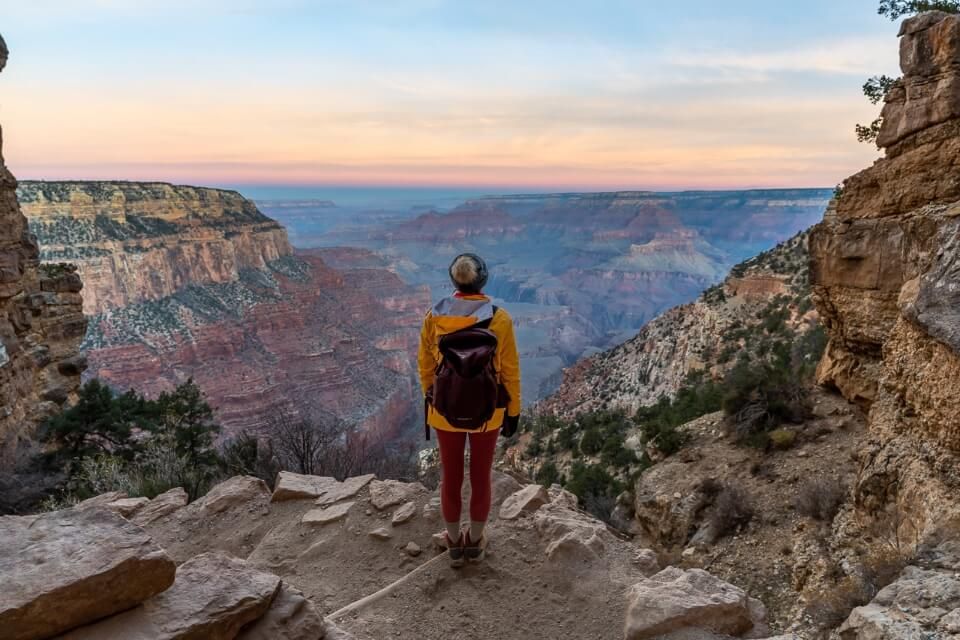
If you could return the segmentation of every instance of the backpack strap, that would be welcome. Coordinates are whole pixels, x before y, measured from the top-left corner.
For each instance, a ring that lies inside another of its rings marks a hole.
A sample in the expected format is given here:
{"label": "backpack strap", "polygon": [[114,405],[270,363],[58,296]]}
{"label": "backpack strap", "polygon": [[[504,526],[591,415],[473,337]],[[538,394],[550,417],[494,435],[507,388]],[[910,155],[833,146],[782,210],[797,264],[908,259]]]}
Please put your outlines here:
{"label": "backpack strap", "polygon": [[499,307],[495,305],[492,306],[493,311],[490,317],[484,320],[473,325],[471,328],[489,329],[493,319],[498,311]]}

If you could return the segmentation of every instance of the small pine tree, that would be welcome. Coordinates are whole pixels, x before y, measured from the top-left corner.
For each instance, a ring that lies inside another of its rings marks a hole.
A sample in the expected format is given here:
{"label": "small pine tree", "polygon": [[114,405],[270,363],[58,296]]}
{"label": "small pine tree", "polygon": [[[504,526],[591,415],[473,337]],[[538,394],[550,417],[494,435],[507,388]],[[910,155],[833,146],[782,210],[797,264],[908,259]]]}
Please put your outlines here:
{"label": "small pine tree", "polygon": [[117,396],[111,388],[97,379],[92,379],[80,388],[77,403],[69,409],[49,419],[41,428],[40,439],[52,448],[45,458],[50,463],[72,465],[74,461],[106,453],[129,460],[133,458],[139,446],[132,438],[135,428],[148,429],[152,426],[146,400],[133,390]]}
{"label": "small pine tree", "polygon": [[155,434],[159,437],[168,439],[179,456],[183,456],[199,467],[212,467],[218,463],[219,457],[214,445],[215,436],[220,432],[221,427],[214,422],[213,410],[206,401],[203,391],[190,379],[171,392],[162,393],[150,406],[156,421]]}

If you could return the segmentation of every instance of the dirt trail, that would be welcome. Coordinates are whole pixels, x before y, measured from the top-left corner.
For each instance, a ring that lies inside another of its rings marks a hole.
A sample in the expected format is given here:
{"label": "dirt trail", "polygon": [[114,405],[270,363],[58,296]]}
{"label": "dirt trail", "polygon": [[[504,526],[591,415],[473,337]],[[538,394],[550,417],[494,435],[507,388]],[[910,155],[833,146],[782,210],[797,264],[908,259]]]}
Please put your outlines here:
{"label": "dirt trail", "polygon": [[[627,589],[645,576],[635,561],[640,548],[611,534],[602,524],[577,510],[570,494],[554,491],[548,504],[515,520],[500,520],[497,516],[501,501],[521,486],[508,476],[497,473],[489,534],[491,541],[486,561],[452,569],[431,538],[442,526],[437,497],[418,485],[408,485],[408,499],[379,511],[371,504],[369,486],[343,502],[354,502],[342,519],[323,525],[303,523],[304,514],[316,508],[312,499],[273,503],[265,490],[247,491],[216,512],[201,500],[146,527],[179,563],[203,551],[218,549],[249,560],[252,564],[280,575],[286,582],[301,590],[329,620],[361,640],[392,638],[448,639],[497,638],[609,638],[622,637]],[[409,522],[392,525],[393,514],[408,501],[415,503],[415,514]],[[420,547],[420,553],[406,549],[411,542]],[[370,535],[377,530],[386,540]]]}

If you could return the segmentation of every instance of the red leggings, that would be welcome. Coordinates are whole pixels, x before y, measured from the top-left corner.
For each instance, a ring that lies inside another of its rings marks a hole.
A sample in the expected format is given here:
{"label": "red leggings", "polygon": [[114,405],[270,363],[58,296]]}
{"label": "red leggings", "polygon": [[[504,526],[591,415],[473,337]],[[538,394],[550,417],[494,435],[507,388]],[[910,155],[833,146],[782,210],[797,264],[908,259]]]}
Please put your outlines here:
{"label": "red leggings", "polygon": [[470,519],[474,522],[486,522],[490,511],[492,487],[492,469],[499,429],[491,431],[474,433],[454,432],[435,430],[438,440],[441,463],[441,507],[444,520],[448,523],[460,523],[462,499],[462,486],[464,478],[464,455],[466,442],[469,435],[470,447],[470,480],[471,486],[470,509]]}

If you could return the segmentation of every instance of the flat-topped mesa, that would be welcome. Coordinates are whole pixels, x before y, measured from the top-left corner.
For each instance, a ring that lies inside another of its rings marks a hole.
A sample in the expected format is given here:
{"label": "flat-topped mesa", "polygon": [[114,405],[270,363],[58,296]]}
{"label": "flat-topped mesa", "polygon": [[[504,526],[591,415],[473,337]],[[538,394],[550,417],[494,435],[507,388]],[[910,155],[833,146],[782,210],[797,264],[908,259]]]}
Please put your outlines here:
{"label": "flat-topped mesa", "polygon": [[[76,391],[85,362],[78,354],[80,341],[86,329],[86,321],[81,312],[81,281],[73,269],[66,267],[40,268],[36,238],[29,232],[27,221],[20,211],[16,195],[17,181],[4,164],[2,153],[2,132],[0,132],[0,469],[9,461],[20,437],[29,432],[40,420],[58,410]],[[5,67],[8,53],[6,46],[0,37],[0,71]]]}
{"label": "flat-topped mesa", "polygon": [[155,300],[168,296],[189,285],[234,282],[244,269],[264,269],[268,263],[293,253],[284,227],[261,213],[253,203],[234,191],[156,183],[118,182],[27,182],[20,183],[18,194],[25,214],[42,247],[41,259],[52,262],[67,261],[77,264],[86,284],[83,309],[90,315],[145,300]]}
{"label": "flat-topped mesa", "polygon": [[[847,398],[869,408],[874,449],[861,472],[858,496],[863,502],[873,495],[881,505],[892,494],[917,490],[925,505],[938,504],[937,485],[960,482],[953,472],[939,474],[924,485],[915,467],[917,446],[930,447],[934,458],[960,451],[960,398],[955,389],[960,370],[960,109],[960,16],[930,11],[905,21],[901,30],[901,67],[905,75],[887,95],[879,144],[886,149],[885,157],[848,179],[811,237],[811,262],[814,297],[831,339],[817,374],[821,383],[837,387]],[[918,439],[909,455],[908,438]],[[942,509],[954,503],[945,499]]]}

